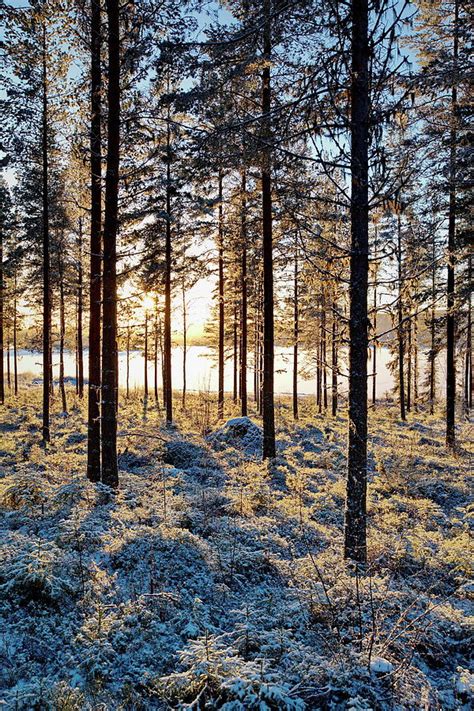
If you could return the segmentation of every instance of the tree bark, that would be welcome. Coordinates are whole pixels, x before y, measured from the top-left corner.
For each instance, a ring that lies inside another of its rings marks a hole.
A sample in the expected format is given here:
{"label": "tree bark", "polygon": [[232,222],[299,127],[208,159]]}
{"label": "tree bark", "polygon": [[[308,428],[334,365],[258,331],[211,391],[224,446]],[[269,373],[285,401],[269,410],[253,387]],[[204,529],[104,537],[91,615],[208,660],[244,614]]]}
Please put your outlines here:
{"label": "tree bark", "polygon": [[293,409],[293,416],[296,421],[299,417],[298,398],[298,358],[299,336],[299,315],[298,300],[299,296],[298,291],[298,252],[297,233],[295,232],[294,258],[293,301],[293,395],[292,399]]}
{"label": "tree bark", "polygon": [[398,213],[397,220],[398,258],[398,278],[399,288],[397,312],[398,310],[398,326],[397,330],[398,340],[398,356],[399,378],[399,393],[400,417],[402,421],[406,421],[405,392],[405,380],[404,376],[405,356],[404,340],[403,311],[403,275],[402,252],[401,217]]}
{"label": "tree bark", "polygon": [[89,349],[88,374],[88,436],[87,459],[87,476],[90,481],[96,482],[100,480],[101,414],[100,410],[101,388],[101,344],[100,340],[101,326],[101,296],[102,242],[101,238],[102,222],[102,178],[101,133],[102,128],[101,107],[102,76],[101,71],[101,11],[100,0],[91,0],[91,91],[90,158],[91,202],[90,226],[89,323],[88,341]]}
{"label": "tree bark", "polygon": [[165,299],[164,322],[164,356],[163,360],[164,388],[163,394],[166,420],[167,424],[171,424],[173,420],[172,379],[171,306],[171,281],[172,259],[171,211],[171,138],[170,109],[168,105],[167,128],[167,160],[166,183],[166,228],[165,251]]}
{"label": "tree bark", "polygon": [[224,351],[225,347],[225,309],[224,292],[225,288],[224,279],[224,246],[223,223],[223,195],[222,184],[223,180],[222,169],[219,169],[218,184],[218,289],[219,302],[218,309],[219,314],[218,333],[218,406],[217,413],[218,419],[222,419],[224,411],[224,359],[225,355]]}
{"label": "tree bark", "polygon": [[59,369],[59,387],[62,403],[62,410],[65,414],[67,411],[67,403],[64,376],[64,356],[65,334],[65,300],[64,277],[64,267],[61,254],[58,261],[59,263],[59,310],[60,324],[59,332],[60,338]]}
{"label": "tree bark", "polygon": [[82,221],[83,220],[79,219],[78,252],[78,265],[77,304],[77,343],[78,357],[77,361],[78,365],[78,376],[77,381],[79,398],[83,399],[84,389],[84,373],[83,350],[83,271],[82,260],[83,244]]}
{"label": "tree bark", "polygon": [[146,404],[148,397],[148,314],[149,313],[145,312],[144,337],[144,399]]}
{"label": "tree bark", "polygon": [[16,397],[18,394],[18,370],[17,347],[17,274],[15,268],[14,279],[14,290],[13,313],[13,356],[14,378],[14,393]]}
{"label": "tree bark", "polygon": [[4,365],[4,293],[5,289],[4,284],[3,257],[3,234],[0,226],[0,403],[4,405],[5,399]]}
{"label": "tree bark", "polygon": [[247,371],[248,330],[248,301],[247,278],[247,218],[246,181],[246,170],[242,168],[241,183],[241,240],[242,244],[241,263],[241,348],[240,361],[241,365],[240,376],[241,404],[241,416],[247,416],[248,412]]}
{"label": "tree bark", "polygon": [[350,339],[349,366],[349,417],[347,491],[345,515],[344,556],[357,562],[364,564],[367,558],[366,533],[367,447],[367,369],[368,323],[367,297],[368,281],[368,254],[369,250],[368,231],[369,210],[368,201],[369,92],[369,77],[368,0],[352,0],[351,85],[351,244],[349,297],[350,301],[349,335]]}
{"label": "tree bark", "polygon": [[118,228],[118,202],[120,135],[120,71],[119,4],[118,0],[107,0],[108,34],[108,65],[109,71],[108,88],[107,160],[103,246],[103,314],[102,349],[102,483],[114,487],[118,487],[117,436],[117,386],[118,382],[117,369],[117,306],[116,247]]}
{"label": "tree bark", "polygon": [[182,395],[182,407],[184,411],[186,405],[187,383],[187,314],[186,295],[185,282],[183,277],[182,288],[182,298],[183,320],[183,363],[182,376],[183,380]]}
{"label": "tree bark", "polygon": [[[456,324],[455,301],[455,272],[456,250],[456,154],[457,132],[456,128],[457,112],[457,85],[453,84],[451,94],[451,118],[452,124],[450,132],[449,197],[448,222],[447,305],[446,336],[446,443],[448,448],[454,449],[456,440],[455,433],[456,372],[455,357],[455,334]],[[458,54],[458,33],[459,13],[458,0],[455,0],[453,51],[454,66],[457,66]]]}
{"label": "tree bark", "polygon": [[271,75],[270,71],[271,49],[271,5],[270,0],[264,0],[264,7],[263,54],[264,66],[262,72],[262,139],[263,143],[261,179],[262,189],[263,255],[264,325],[263,352],[263,459],[274,458],[276,454],[275,435],[274,390],[274,305],[273,282],[273,249],[272,216],[271,149],[270,143],[271,139]]}
{"label": "tree bark", "polygon": [[50,400],[52,379],[51,374],[52,365],[51,350],[51,308],[50,257],[49,212],[49,166],[48,143],[48,98],[47,53],[46,24],[43,18],[42,35],[42,231],[43,253],[43,392],[42,415],[42,438],[44,443],[50,442]]}

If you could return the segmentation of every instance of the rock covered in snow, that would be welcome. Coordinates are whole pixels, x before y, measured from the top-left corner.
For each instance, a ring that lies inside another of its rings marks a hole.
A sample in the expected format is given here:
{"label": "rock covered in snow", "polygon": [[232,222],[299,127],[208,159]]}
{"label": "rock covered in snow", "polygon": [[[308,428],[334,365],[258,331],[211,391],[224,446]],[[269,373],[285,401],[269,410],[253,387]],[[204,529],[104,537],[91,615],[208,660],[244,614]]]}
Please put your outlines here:
{"label": "rock covered in snow", "polygon": [[230,445],[236,448],[244,450],[247,454],[256,455],[260,455],[263,444],[263,436],[262,429],[248,417],[237,417],[227,421],[224,425],[208,436],[209,443],[216,449],[223,449],[226,445]]}
{"label": "rock covered in snow", "polygon": [[381,657],[374,657],[371,661],[370,665],[370,669],[371,673],[380,674],[387,674],[393,671],[393,664],[389,661]]}

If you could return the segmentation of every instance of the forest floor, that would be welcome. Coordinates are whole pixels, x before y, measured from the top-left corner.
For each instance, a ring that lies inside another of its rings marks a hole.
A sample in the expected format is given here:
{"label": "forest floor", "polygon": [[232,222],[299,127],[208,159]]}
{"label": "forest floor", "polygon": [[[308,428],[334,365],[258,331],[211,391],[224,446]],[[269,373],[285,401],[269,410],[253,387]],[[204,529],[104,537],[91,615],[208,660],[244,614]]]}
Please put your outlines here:
{"label": "forest floor", "polygon": [[[70,393],[71,413],[53,413],[51,447],[40,447],[40,387],[30,387],[1,409],[0,418],[0,701],[9,709],[222,709],[233,711],[240,709],[470,709],[474,680],[469,670],[469,614],[474,594],[469,526],[472,521],[472,425],[463,422],[458,429],[459,450],[455,455],[445,452],[442,414],[411,413],[406,424],[399,421],[395,406],[379,404],[370,415],[369,566],[365,572],[346,565],[341,557],[345,485],[345,417],[329,418],[316,414],[309,398],[302,399],[300,421],[293,423],[289,400],[278,400],[278,456],[270,467],[258,461],[261,438],[258,417],[219,425],[211,422],[209,397],[190,394],[186,412],[178,411],[176,426],[166,430],[152,401],[145,412],[138,394],[120,404],[120,487],[117,493],[85,479],[86,443],[85,406]],[[229,404],[228,419],[237,415]]]}

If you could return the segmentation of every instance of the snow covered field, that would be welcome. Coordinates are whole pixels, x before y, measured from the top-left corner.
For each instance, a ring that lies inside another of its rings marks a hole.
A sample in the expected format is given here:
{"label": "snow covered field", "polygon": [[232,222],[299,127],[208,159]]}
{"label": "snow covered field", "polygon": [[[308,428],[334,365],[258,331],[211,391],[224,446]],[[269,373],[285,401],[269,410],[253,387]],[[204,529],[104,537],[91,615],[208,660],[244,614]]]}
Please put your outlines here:
{"label": "snow covered field", "polygon": [[138,396],[120,404],[120,487],[117,493],[85,480],[85,407],[76,400],[69,416],[54,414],[52,447],[40,448],[39,388],[32,388],[2,411],[0,465],[1,540],[0,591],[0,697],[8,709],[260,709],[470,709],[474,677],[469,673],[469,613],[473,592],[469,527],[473,514],[469,502],[473,427],[465,423],[459,431],[460,454],[446,454],[441,417],[418,413],[402,424],[389,406],[382,406],[370,415],[369,566],[366,572],[347,567],[341,558],[345,484],[345,419],[326,419],[314,413],[310,400],[302,400],[302,417],[296,425],[284,400],[277,411],[278,457],[270,469],[259,461],[261,434],[258,418],[234,420],[224,426],[208,422],[209,406],[202,397],[190,396],[188,411],[179,413],[177,427],[165,431],[153,406],[144,411]]}

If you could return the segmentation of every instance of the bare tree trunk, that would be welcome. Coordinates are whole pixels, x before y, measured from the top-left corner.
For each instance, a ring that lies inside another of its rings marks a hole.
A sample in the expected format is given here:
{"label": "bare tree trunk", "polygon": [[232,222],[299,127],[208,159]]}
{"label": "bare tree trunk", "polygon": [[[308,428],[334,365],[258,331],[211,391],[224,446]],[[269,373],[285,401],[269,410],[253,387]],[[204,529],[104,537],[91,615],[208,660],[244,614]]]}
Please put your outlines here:
{"label": "bare tree trunk", "polygon": [[223,178],[221,169],[219,169],[218,184],[218,198],[219,202],[218,209],[218,288],[219,300],[218,347],[218,411],[217,413],[218,419],[222,419],[224,411],[224,364],[225,332],[224,271],[224,246],[223,223],[223,207],[222,203],[223,197],[222,184]]}
{"label": "bare tree trunk", "polygon": [[182,297],[183,319],[183,366],[182,373],[183,382],[182,393],[182,407],[184,411],[186,405],[187,383],[187,312],[186,297],[185,282],[183,277],[182,288]]}
{"label": "bare tree trunk", "polygon": [[49,214],[49,187],[48,180],[49,176],[48,135],[48,93],[46,24],[43,19],[42,34],[42,218],[43,256],[43,394],[42,417],[42,438],[44,443],[50,442],[50,400],[52,379],[51,374],[52,365],[51,350],[51,309],[50,255]]}
{"label": "bare tree trunk", "polygon": [[247,218],[246,181],[246,171],[243,167],[241,178],[241,193],[242,197],[241,208],[241,239],[242,243],[241,266],[241,350],[240,362],[241,364],[240,377],[241,405],[241,412],[242,416],[247,416],[248,412],[247,371],[248,331],[248,304],[247,281]]}
{"label": "bare tree trunk", "polygon": [[469,253],[468,262],[468,312],[467,321],[466,344],[465,386],[465,406],[468,415],[472,407],[473,387],[473,376],[472,353],[472,307],[471,303],[472,297],[472,255]]}
{"label": "bare tree trunk", "polygon": [[[447,296],[446,347],[446,443],[449,449],[455,448],[455,413],[456,391],[455,338],[456,321],[455,304],[456,219],[456,154],[457,132],[455,124],[457,113],[457,87],[455,83],[452,88],[451,99],[451,113],[452,127],[450,133],[449,198],[448,229]],[[458,32],[459,14],[458,0],[455,0],[454,35],[453,57],[455,66],[457,66],[458,54]]]}
{"label": "bare tree trunk", "polygon": [[403,280],[402,249],[401,226],[401,217],[398,213],[397,220],[398,250],[398,281],[399,285],[398,304],[397,308],[398,312],[398,326],[397,330],[398,340],[398,355],[399,377],[399,391],[400,417],[402,421],[406,421],[405,396],[405,382],[404,375],[405,357],[403,315]]}
{"label": "bare tree trunk", "polygon": [[60,298],[59,307],[60,326],[59,330],[60,334],[59,373],[59,387],[62,403],[62,410],[65,414],[67,411],[67,403],[64,376],[64,356],[65,334],[65,305],[64,282],[64,267],[61,255],[58,260],[59,272],[59,294]]}
{"label": "bare tree trunk", "polygon": [[130,325],[127,325],[126,348],[126,398],[129,399],[129,387],[130,365]]}
{"label": "bare tree trunk", "polygon": [[108,66],[109,72],[108,91],[107,169],[106,174],[105,211],[103,241],[103,315],[102,348],[102,480],[104,484],[114,487],[118,487],[117,436],[117,386],[118,382],[117,365],[117,285],[116,269],[117,263],[116,247],[118,228],[118,198],[120,143],[120,53],[119,0],[107,0],[108,34]]}
{"label": "bare tree trunk", "polygon": [[298,251],[297,232],[295,232],[294,259],[293,292],[293,416],[296,421],[299,417],[298,402],[298,358],[299,336],[299,315],[298,300],[299,296],[298,289]]}
{"label": "bare tree trunk", "polygon": [[3,259],[3,234],[0,226],[0,404],[4,404],[5,400],[4,364],[4,297],[5,289],[4,282]]}
{"label": "bare tree trunk", "polygon": [[11,390],[11,379],[10,356],[10,330],[8,327],[7,332],[6,347],[7,365],[7,379],[8,389]]}
{"label": "bare tree trunk", "polygon": [[412,369],[412,346],[413,348],[412,339],[412,321],[410,316],[408,320],[407,327],[407,391],[406,408],[407,412],[411,412],[412,396],[412,380],[413,376]]}
{"label": "bare tree trunk", "polygon": [[100,480],[101,414],[100,410],[101,388],[101,345],[100,341],[101,331],[101,296],[102,242],[101,238],[102,220],[102,170],[101,147],[101,96],[102,86],[101,63],[101,7],[100,0],[91,0],[91,85],[90,164],[91,194],[90,233],[89,316],[89,327],[88,340],[89,350],[88,373],[88,431],[87,476],[90,481],[96,482]]}
{"label": "bare tree trunk", "polygon": [[264,338],[263,401],[263,459],[274,458],[276,454],[275,435],[274,390],[274,305],[273,282],[273,246],[272,223],[272,194],[271,171],[272,154],[270,145],[271,137],[271,81],[270,72],[271,50],[271,9],[270,0],[263,0],[264,19],[263,42],[263,59],[265,63],[262,73],[262,138],[263,142],[261,180],[262,184],[263,253],[264,318]]}
{"label": "bare tree trunk", "polygon": [[78,377],[77,381],[78,389],[78,395],[82,400],[84,392],[84,374],[83,351],[83,270],[82,261],[83,244],[82,221],[80,217],[79,222],[78,267],[77,302],[77,335],[78,363]]}
{"label": "bare tree trunk", "polygon": [[237,404],[239,393],[239,363],[238,340],[238,326],[237,305],[234,301],[233,314],[233,402]]}
{"label": "bare tree trunk", "polygon": [[[377,291],[377,276],[378,270],[376,265],[374,275],[373,307],[373,345],[372,352],[373,356],[372,369],[372,405],[375,406],[376,402],[377,358],[377,300],[378,296]],[[375,259],[377,256],[377,239],[378,237],[377,226],[375,226],[374,255]]]}
{"label": "bare tree trunk", "polygon": [[13,313],[13,355],[14,377],[14,391],[16,397],[18,394],[18,370],[17,347],[17,274],[15,268],[14,279],[14,290]]}
{"label": "bare tree trunk", "polygon": [[159,409],[159,403],[158,380],[158,297],[156,297],[155,302],[154,327],[154,393],[156,408]]}
{"label": "bare tree trunk", "polygon": [[144,339],[144,399],[146,404],[148,397],[148,314],[149,313],[145,312]]}
{"label": "bare tree trunk", "polygon": [[[172,259],[171,211],[171,141],[170,108],[168,105],[167,126],[167,170],[166,193],[166,231],[165,254],[165,303],[164,326],[164,351],[163,366],[164,378],[163,395],[165,407],[166,424],[171,424],[173,420],[172,381],[172,362],[171,321],[171,281]],[[168,91],[169,89],[169,79],[168,81]]]}
{"label": "bare tree trunk", "polygon": [[332,387],[332,416],[336,418],[338,405],[338,345],[337,341],[338,337],[336,315],[337,317],[336,303],[333,301],[332,312],[332,326],[331,349],[332,350],[331,359]]}
{"label": "bare tree trunk", "polygon": [[433,234],[432,249],[432,303],[430,319],[430,361],[429,384],[430,415],[434,414],[434,407],[436,388],[436,373],[435,369],[436,337],[435,307],[436,291],[436,242]]}
{"label": "bare tree trunk", "polygon": [[350,301],[349,336],[350,342],[349,365],[349,418],[347,492],[345,516],[344,547],[344,557],[364,564],[367,560],[366,529],[367,451],[367,369],[368,323],[367,295],[368,283],[368,254],[369,250],[368,231],[369,210],[368,201],[369,92],[369,77],[368,0],[352,0],[351,90],[351,244],[349,297]]}

